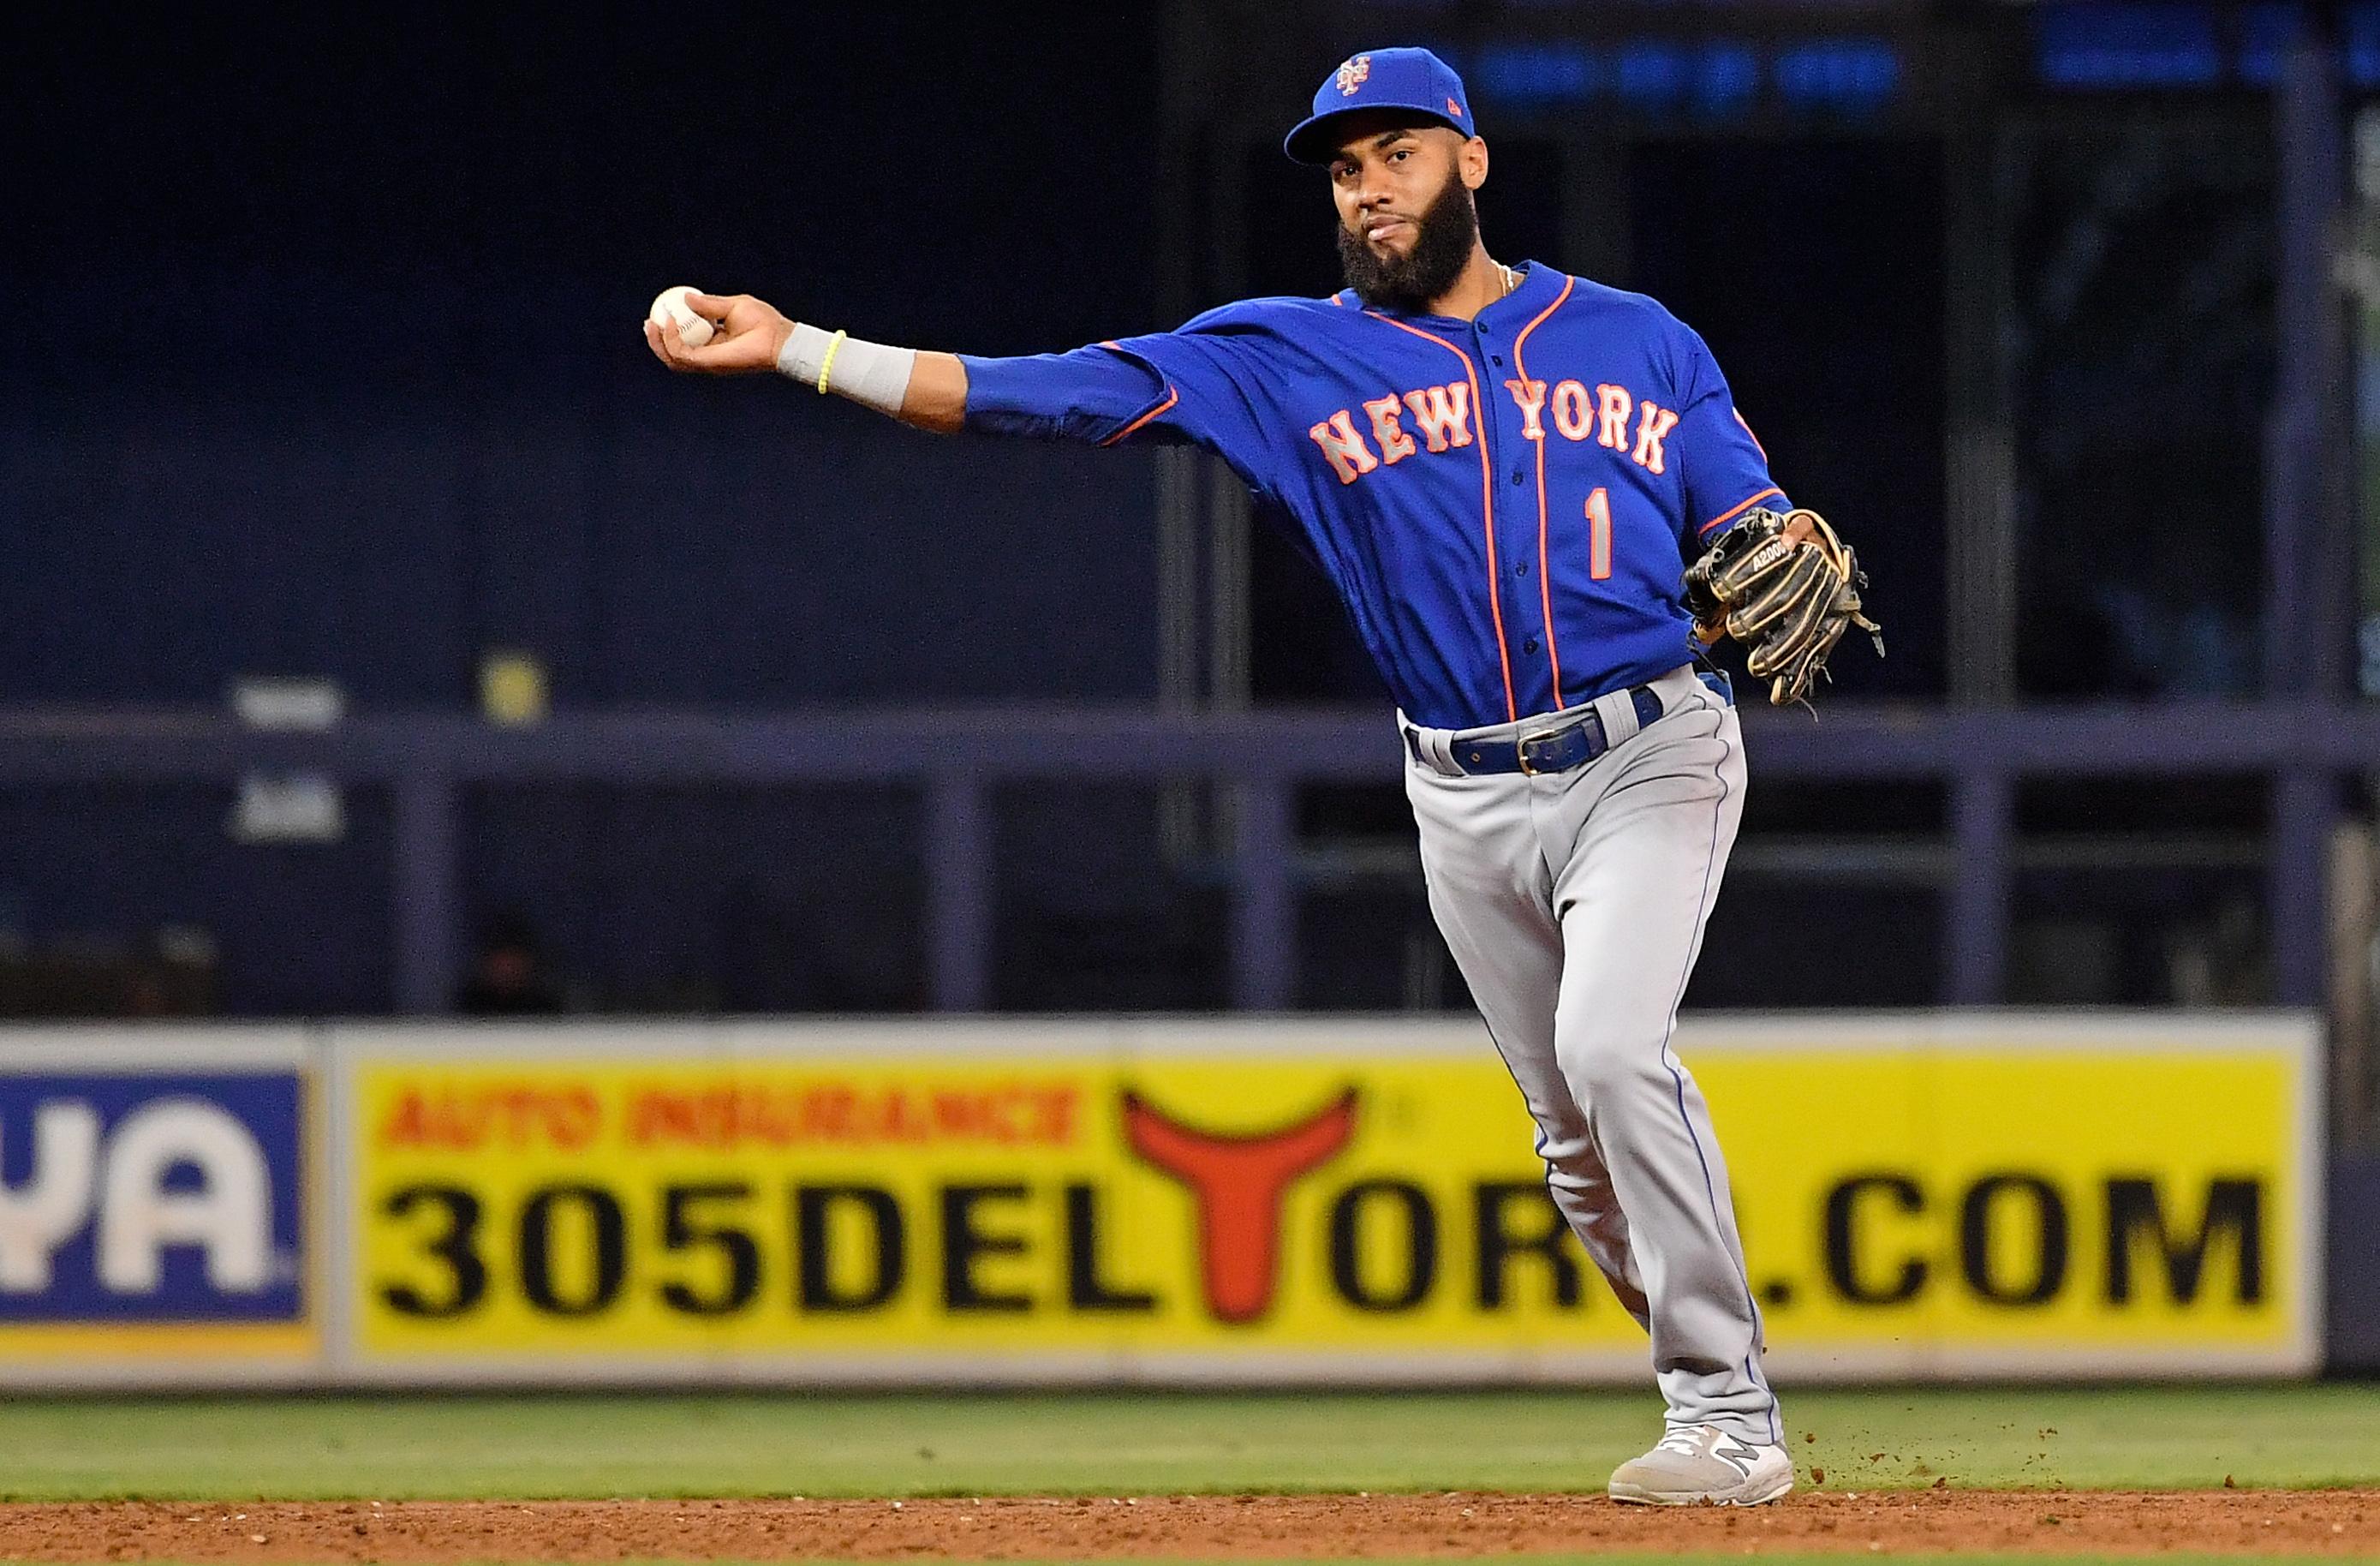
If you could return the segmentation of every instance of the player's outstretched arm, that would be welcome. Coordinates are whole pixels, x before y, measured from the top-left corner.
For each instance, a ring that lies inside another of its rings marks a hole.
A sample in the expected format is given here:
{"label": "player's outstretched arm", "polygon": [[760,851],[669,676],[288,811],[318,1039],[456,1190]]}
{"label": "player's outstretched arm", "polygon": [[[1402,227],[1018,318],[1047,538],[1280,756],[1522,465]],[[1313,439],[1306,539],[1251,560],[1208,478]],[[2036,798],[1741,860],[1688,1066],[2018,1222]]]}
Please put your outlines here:
{"label": "player's outstretched arm", "polygon": [[686,304],[713,325],[716,335],[703,347],[688,347],[676,329],[646,321],[643,329],[649,347],[669,368],[685,373],[748,374],[781,371],[820,391],[832,391],[885,412],[915,427],[941,434],[957,433],[964,425],[968,373],[955,355],[890,348],[797,325],[764,301],[748,295],[719,296],[686,294]]}

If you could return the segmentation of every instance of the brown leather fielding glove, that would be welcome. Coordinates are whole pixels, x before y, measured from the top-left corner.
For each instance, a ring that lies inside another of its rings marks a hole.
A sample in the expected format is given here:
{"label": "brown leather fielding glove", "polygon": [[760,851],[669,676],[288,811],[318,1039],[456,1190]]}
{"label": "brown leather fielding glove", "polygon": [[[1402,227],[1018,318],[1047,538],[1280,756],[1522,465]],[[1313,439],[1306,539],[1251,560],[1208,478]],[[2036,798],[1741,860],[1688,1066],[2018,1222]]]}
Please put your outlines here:
{"label": "brown leather fielding glove", "polygon": [[1803,702],[1840,638],[1853,624],[1869,632],[1880,657],[1884,651],[1880,627],[1864,616],[1860,592],[1868,581],[1852,552],[1819,514],[1803,508],[1782,515],[1755,508],[1687,569],[1685,600],[1702,640],[1709,643],[1727,634],[1746,647],[1748,673],[1770,682],[1770,701],[1778,706]]}

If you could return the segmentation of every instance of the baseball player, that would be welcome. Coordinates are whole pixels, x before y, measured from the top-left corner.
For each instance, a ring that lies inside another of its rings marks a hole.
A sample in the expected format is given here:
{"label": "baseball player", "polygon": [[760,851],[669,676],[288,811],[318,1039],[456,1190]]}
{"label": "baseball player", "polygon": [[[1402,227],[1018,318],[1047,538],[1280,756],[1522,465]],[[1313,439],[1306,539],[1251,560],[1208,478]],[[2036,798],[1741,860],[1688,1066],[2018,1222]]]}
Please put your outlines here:
{"label": "baseball player", "polygon": [[1499,263],[1481,242],[1473,198],[1490,167],[1462,80],[1427,50],[1389,47],[1337,65],[1284,144],[1291,159],[1327,170],[1346,288],[1327,299],[1257,299],[1214,309],[1176,330],[1036,357],[990,359],[892,348],[797,324],[751,296],[692,298],[721,336],[701,349],[649,322],[648,345],[674,370],[718,373],[773,371],[928,430],[1060,437],[1098,445],[1185,440],[1219,455],[1330,578],[1395,698],[1433,914],[1527,1104],[1554,1198],[1621,1302],[1648,1330],[1668,1432],[1609,1480],[1616,1500],[1755,1504],[1785,1496],[1793,1481],[1719,1149],[1696,1082],[1670,1048],[1670,1033],[1743,807],[1744,752],[1726,678],[1695,663],[1703,645],[1731,634],[1777,703],[1802,700],[1846,625],[1863,625],[1853,557],[1813,513],[1791,511],[1704,342],[1657,303],[1532,263]]}

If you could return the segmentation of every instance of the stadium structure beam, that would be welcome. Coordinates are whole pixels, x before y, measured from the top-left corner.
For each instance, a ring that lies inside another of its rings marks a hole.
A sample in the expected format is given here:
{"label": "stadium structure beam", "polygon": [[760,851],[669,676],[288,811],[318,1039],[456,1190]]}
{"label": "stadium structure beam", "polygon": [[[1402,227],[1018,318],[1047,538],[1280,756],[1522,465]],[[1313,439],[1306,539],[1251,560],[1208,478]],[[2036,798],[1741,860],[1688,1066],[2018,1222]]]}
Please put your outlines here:
{"label": "stadium structure beam", "polygon": [[[1228,787],[1236,817],[1229,846],[1234,1002],[1267,1010],[1294,1004],[1299,901],[1294,839],[1296,789],[1307,782],[1395,784],[1403,762],[1393,727],[1376,708],[1275,709],[1189,716],[1137,708],[1005,707],[891,712],[810,712],[729,716],[701,712],[564,715],[515,729],[452,712],[367,714],[318,731],[256,731],[225,714],[0,712],[0,786],[133,786],[205,780],[229,787],[251,772],[301,773],[395,793],[395,1004],[408,1012],[443,1010],[458,970],[463,907],[458,816],[468,788],[490,784],[715,785],[772,787],[859,781],[915,789],[925,820],[929,988],[938,1009],[972,1010],[989,1004],[993,898],[991,787],[1050,778],[1156,783],[1190,778]],[[2277,870],[2313,863],[2315,899],[2340,778],[2380,769],[2380,703],[2298,701],[2107,703],[1998,709],[1844,702],[1828,705],[1821,722],[1756,705],[1745,713],[1749,741],[1764,777],[1788,781],[1939,781],[1953,797],[1944,999],[1983,1005],[2000,997],[2007,954],[2015,783],[2029,777],[2263,776],[2276,779],[2268,859]],[[2325,934],[2318,899],[2310,931],[2293,904],[2276,903],[2277,996],[2290,1005],[2319,1005]]]}
{"label": "stadium structure beam", "polygon": [[[2344,220],[2344,138],[2337,7],[2319,2],[2300,6],[2277,79],[2274,108],[2277,174],[2276,388],[2265,440],[2265,691],[2270,694],[2338,700],[2345,691],[2352,581],[2344,388],[2344,328],[2333,263]],[[2277,998],[2289,1005],[2320,1005],[2326,988],[2327,847],[2337,811],[2337,780],[2291,769],[2275,788],[2269,893]]]}

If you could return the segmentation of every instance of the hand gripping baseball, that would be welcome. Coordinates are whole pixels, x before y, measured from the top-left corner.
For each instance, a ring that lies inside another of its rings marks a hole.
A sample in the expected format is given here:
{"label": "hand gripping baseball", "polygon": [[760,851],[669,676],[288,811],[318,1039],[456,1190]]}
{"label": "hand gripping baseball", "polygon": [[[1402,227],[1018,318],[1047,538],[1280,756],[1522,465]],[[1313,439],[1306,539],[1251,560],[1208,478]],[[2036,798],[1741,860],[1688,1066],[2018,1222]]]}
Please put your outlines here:
{"label": "hand gripping baseball", "polygon": [[1685,578],[1686,602],[1702,640],[1712,642],[1724,633],[1746,646],[1748,673],[1770,682],[1770,701],[1779,706],[1804,701],[1838,641],[1852,624],[1869,631],[1879,657],[1885,653],[1879,626],[1864,615],[1860,591],[1867,582],[1852,552],[1819,514],[1802,508],[1784,516],[1755,508],[1689,567]]}
{"label": "hand gripping baseball", "polygon": [[675,330],[665,329],[648,319],[643,329],[649,347],[668,367],[682,373],[719,374],[756,373],[775,371],[779,352],[793,330],[793,323],[767,303],[749,295],[719,296],[693,293],[686,297],[688,307],[718,326],[718,334],[702,348],[688,347]]}
{"label": "hand gripping baseball", "polygon": [[954,355],[887,346],[793,322],[767,303],[749,295],[716,296],[688,291],[685,305],[715,326],[717,335],[700,347],[688,346],[679,332],[648,321],[642,326],[649,348],[667,367],[681,373],[729,375],[778,372],[821,395],[831,392],[920,429],[950,434],[965,427],[968,380],[964,363]]}

